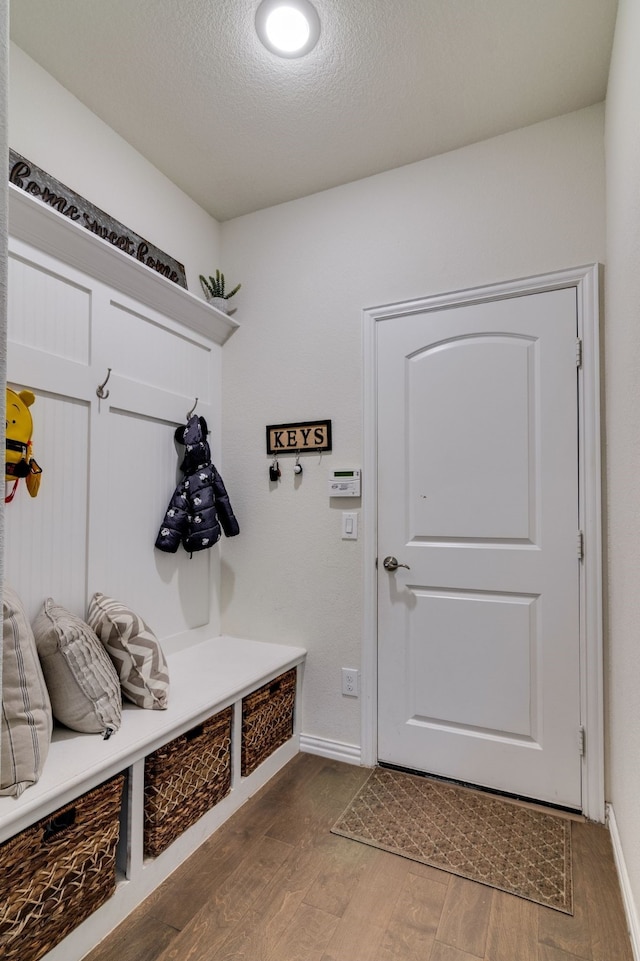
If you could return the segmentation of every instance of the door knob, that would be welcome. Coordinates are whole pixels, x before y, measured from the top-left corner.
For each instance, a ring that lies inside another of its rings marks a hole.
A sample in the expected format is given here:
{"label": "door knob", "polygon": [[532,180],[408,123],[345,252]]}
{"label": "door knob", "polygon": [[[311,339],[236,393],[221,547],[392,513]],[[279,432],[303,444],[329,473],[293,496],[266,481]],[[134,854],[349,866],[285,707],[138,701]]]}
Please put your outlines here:
{"label": "door knob", "polygon": [[394,572],[400,567],[405,568],[408,570],[410,569],[409,565],[403,564],[398,562],[397,558],[393,556],[387,556],[383,561],[383,565],[386,570],[390,572]]}

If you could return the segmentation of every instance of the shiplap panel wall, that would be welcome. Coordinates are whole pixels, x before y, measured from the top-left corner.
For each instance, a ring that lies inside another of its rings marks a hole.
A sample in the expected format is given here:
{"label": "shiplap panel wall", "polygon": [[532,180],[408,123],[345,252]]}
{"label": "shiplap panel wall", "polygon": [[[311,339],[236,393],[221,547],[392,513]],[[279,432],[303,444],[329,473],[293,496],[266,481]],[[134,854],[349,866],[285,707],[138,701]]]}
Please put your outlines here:
{"label": "shiplap panel wall", "polygon": [[[83,617],[91,594],[97,589],[129,604],[141,614],[162,640],[210,624],[213,633],[220,631],[217,603],[218,548],[190,557],[181,547],[175,556],[155,551],[154,542],[179,475],[178,466],[184,449],[176,447],[173,434],[198,396],[198,410],[213,428],[212,447],[218,450],[220,375],[219,345],[43,252],[15,240],[10,250],[8,380],[14,389],[30,388],[37,395],[32,410],[34,422],[34,456],[44,469],[39,497],[32,499],[22,481],[14,501],[7,505],[6,548],[7,579],[21,596],[32,618],[48,595]],[[110,366],[109,397],[99,401],[95,389],[105,378]]]}
{"label": "shiplap panel wall", "polygon": [[[86,595],[88,556],[88,490],[86,480],[89,470],[89,405],[78,400],[38,392],[32,410],[35,425],[34,436],[34,456],[44,470],[37,498],[30,498],[24,481],[20,481],[14,500],[5,507],[5,578],[23,600],[31,620],[37,614],[45,597],[51,596],[57,602],[79,613],[83,610]],[[16,391],[30,385],[12,383],[11,374],[11,352],[9,347],[8,382]]]}
{"label": "shiplap panel wall", "polygon": [[189,398],[197,384],[201,404],[211,404],[211,347],[196,338],[169,328],[166,320],[150,310],[138,315],[124,303],[111,300],[108,323],[110,342],[119,345],[117,356],[110,365],[119,374],[134,381],[163,389]]}
{"label": "shiplap panel wall", "polygon": [[73,361],[85,364],[89,363],[91,302],[91,290],[75,285],[69,278],[40,268],[32,262],[27,262],[15,256],[9,258],[9,291],[8,334],[9,340]]}
{"label": "shiplap panel wall", "polygon": [[132,605],[136,602],[140,614],[157,635],[168,636],[207,624],[209,620],[211,583],[210,552],[204,552],[191,558],[181,547],[174,556],[154,550],[154,543],[179,474],[176,470],[177,454],[173,439],[176,424],[113,408],[106,422],[108,429],[107,448],[110,453],[105,466],[109,502],[112,506],[104,514],[103,532],[99,536],[110,562],[103,570],[99,589]]}

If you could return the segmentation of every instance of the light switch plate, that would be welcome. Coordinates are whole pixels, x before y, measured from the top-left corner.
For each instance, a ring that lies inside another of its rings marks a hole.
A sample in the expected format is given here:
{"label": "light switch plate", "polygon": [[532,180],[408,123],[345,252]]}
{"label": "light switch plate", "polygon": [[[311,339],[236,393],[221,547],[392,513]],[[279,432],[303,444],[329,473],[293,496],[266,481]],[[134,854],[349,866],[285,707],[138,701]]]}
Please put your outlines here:
{"label": "light switch plate", "polygon": [[358,512],[346,512],[342,512],[342,539],[358,539]]}

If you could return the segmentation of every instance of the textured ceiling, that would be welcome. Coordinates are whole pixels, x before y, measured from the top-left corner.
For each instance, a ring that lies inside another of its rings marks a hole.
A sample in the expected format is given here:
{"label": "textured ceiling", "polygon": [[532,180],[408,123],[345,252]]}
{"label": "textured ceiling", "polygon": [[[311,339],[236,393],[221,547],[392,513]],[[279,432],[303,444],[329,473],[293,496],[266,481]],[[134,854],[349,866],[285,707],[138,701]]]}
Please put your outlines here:
{"label": "textured ceiling", "polygon": [[306,59],[279,59],[261,46],[252,27],[258,0],[12,0],[11,39],[219,221],[413,162],[604,100],[617,0],[314,0],[322,22],[320,42]]}

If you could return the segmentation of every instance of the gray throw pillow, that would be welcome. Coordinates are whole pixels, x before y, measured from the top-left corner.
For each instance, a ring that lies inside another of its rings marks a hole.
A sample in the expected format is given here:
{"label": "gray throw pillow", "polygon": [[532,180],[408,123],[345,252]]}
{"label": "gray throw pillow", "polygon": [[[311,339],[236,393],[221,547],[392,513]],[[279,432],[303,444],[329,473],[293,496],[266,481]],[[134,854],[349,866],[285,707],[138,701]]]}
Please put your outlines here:
{"label": "gray throw pillow", "polygon": [[119,681],[114,666],[94,632],[85,622],[50,599],[44,601],[43,608],[32,625],[39,656],[51,700],[53,715],[61,723],[74,730],[86,733],[101,733],[106,737],[119,729],[121,722],[122,701]]}
{"label": "gray throw pillow", "polygon": [[17,796],[39,779],[49,750],[52,731],[52,716],[50,700],[39,660],[32,630],[19,597],[8,585],[3,587],[2,708],[0,739],[0,794]]}
{"label": "gray throw pillow", "polygon": [[155,635],[142,619],[128,607],[101,593],[96,593],[90,601],[87,622],[104,645],[119,675],[123,694],[141,708],[158,710],[167,708],[169,685],[168,669],[163,652]]}

